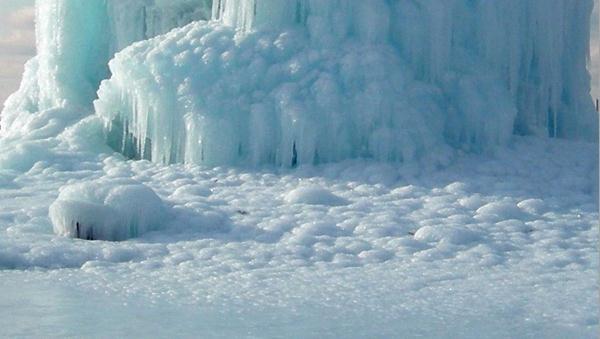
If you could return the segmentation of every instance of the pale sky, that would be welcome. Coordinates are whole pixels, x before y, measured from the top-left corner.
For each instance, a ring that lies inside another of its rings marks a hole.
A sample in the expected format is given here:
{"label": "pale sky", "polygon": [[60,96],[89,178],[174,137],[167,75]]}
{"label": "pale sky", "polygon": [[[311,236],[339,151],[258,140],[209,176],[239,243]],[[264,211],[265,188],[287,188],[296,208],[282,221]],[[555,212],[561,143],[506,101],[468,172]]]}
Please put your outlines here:
{"label": "pale sky", "polygon": [[[34,10],[33,8],[34,0],[0,0],[2,2],[0,6],[0,104],[1,107],[7,97],[18,88],[23,69],[23,65],[29,58],[35,54]],[[595,77],[592,82],[592,95],[597,98],[600,97],[600,14],[598,11],[600,0],[595,0],[596,4],[596,8],[593,17],[593,37],[591,54],[592,58],[591,70]]]}
{"label": "pale sky", "polygon": [[35,54],[34,12],[33,7],[34,0],[0,0],[2,3],[0,7],[0,41],[0,106],[11,93],[15,91],[18,87],[23,69],[23,64]]}

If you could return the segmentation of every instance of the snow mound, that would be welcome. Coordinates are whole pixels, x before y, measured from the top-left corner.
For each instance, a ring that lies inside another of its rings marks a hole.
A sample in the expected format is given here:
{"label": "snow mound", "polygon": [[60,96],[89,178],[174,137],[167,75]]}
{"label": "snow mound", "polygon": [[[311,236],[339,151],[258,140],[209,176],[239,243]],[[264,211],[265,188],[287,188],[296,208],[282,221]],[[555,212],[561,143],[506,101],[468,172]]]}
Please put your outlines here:
{"label": "snow mound", "polygon": [[303,204],[316,205],[335,206],[348,205],[348,201],[332,193],[328,190],[318,186],[308,186],[304,187],[300,187],[289,192],[285,196],[285,202],[292,204]]}
{"label": "snow mound", "polygon": [[171,196],[177,198],[182,198],[198,196],[206,197],[211,195],[212,193],[211,189],[205,185],[196,185],[192,184],[190,185],[184,185],[177,188]]}
{"label": "snow mound", "polygon": [[476,232],[463,227],[445,226],[431,227],[433,226],[423,226],[415,232],[414,237],[417,240],[425,242],[447,242],[456,245],[465,245],[471,243],[480,239],[480,235]]}
{"label": "snow mound", "polygon": [[527,213],[520,209],[518,205],[508,201],[498,201],[494,202],[491,202],[483,206],[476,210],[476,217],[485,220],[494,220],[517,219],[523,219],[527,217]]}
{"label": "snow mound", "polygon": [[158,229],[166,219],[166,209],[162,201],[151,188],[139,183],[129,180],[113,180],[101,179],[62,187],[58,199],[50,207],[49,214],[56,234],[68,237],[90,240],[103,240],[118,241],[136,237],[149,231]]}
{"label": "snow mound", "polygon": [[524,211],[530,214],[534,215],[538,215],[542,214],[546,212],[548,208],[543,200],[539,199],[527,199],[518,203],[517,206]]}

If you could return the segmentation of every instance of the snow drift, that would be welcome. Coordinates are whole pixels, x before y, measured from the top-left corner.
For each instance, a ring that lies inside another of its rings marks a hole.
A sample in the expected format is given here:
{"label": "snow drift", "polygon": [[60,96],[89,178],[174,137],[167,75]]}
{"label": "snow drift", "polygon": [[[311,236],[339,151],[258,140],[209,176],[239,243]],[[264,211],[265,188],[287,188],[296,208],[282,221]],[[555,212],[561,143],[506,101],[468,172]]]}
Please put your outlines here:
{"label": "snow drift", "polygon": [[463,0],[378,0],[368,1],[336,0],[194,0],[74,1],[54,0],[38,2],[38,57],[29,63],[20,91],[11,97],[2,115],[4,135],[17,128],[26,116],[55,107],[69,107],[84,116],[94,109],[105,125],[106,143],[129,157],[166,163],[229,164],[273,164],[285,166],[326,162],[359,157],[408,162],[425,158],[434,158],[452,148],[480,152],[506,143],[513,134],[591,140],[597,140],[597,117],[589,94],[590,79],[586,66],[589,48],[591,0],[572,1],[514,0],[503,1]]}

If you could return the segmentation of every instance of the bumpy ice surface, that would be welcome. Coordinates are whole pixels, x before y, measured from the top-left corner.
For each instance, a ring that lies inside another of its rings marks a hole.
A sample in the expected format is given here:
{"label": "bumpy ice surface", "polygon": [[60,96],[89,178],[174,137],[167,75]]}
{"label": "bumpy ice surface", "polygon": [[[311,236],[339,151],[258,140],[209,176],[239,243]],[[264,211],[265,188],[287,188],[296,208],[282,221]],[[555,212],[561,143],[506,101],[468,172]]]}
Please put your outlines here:
{"label": "bumpy ice surface", "polygon": [[[0,323],[6,336],[31,334],[52,336],[130,334],[167,337],[175,334],[189,336],[197,332],[209,336],[279,336],[287,332],[302,337],[426,336],[485,337],[594,337],[598,330],[597,277],[598,208],[594,196],[598,162],[595,144],[520,138],[494,156],[464,156],[446,169],[417,174],[414,168],[357,161],[288,170],[247,170],[229,167],[209,168],[179,165],[167,167],[146,162],[126,161],[119,156],[74,154],[72,160],[55,163],[38,162],[29,172],[2,171],[0,218],[0,299],[3,305]],[[100,181],[135,180],[157,192],[172,215],[160,225],[163,229],[123,242],[75,240],[54,236],[47,211],[61,186],[90,182],[90,178]],[[32,314],[44,314],[32,323]]]}

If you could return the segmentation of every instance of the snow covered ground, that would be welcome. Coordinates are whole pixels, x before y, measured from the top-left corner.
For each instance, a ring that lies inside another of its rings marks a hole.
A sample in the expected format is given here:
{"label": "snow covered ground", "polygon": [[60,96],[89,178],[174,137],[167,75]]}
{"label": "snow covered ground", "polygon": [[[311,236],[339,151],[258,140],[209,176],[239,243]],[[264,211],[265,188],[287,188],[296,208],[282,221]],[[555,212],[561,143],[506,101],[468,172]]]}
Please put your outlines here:
{"label": "snow covered ground", "polygon": [[[271,168],[201,167],[185,165],[166,166],[143,161],[128,161],[119,156],[71,151],[55,161],[37,162],[29,172],[0,171],[0,331],[3,336],[108,336],[121,333],[154,337],[191,336],[200,333],[208,337],[504,337],[594,338],[598,331],[598,215],[597,194],[598,160],[596,144],[515,136],[510,146],[488,155],[457,155],[446,168],[421,169],[362,160],[288,170]],[[47,211],[63,185],[117,181],[131,178],[157,192],[166,210],[164,228],[123,242],[75,240],[54,235]]]}

